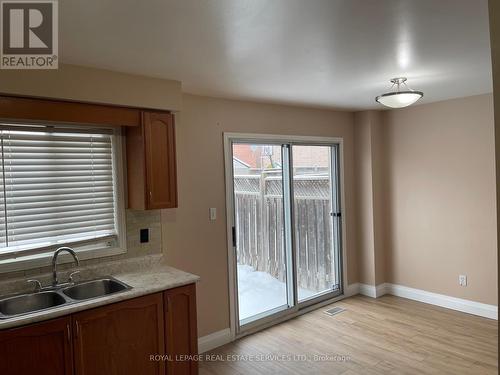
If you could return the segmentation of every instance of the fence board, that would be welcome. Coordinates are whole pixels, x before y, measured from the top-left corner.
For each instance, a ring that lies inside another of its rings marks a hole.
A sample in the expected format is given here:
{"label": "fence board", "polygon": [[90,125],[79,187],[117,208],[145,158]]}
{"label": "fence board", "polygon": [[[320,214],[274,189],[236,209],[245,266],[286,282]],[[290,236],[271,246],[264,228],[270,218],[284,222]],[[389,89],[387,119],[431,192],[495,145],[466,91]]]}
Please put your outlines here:
{"label": "fence board", "polygon": [[[282,188],[278,183],[276,176],[270,177],[263,172],[262,176],[254,175],[246,176],[235,176],[235,210],[237,241],[237,259],[238,263],[252,266],[256,271],[266,272],[284,283],[286,279],[286,271],[284,245],[283,203]],[[303,176],[294,182],[294,189],[301,192],[295,196],[294,203],[295,233],[297,248],[297,265],[298,287],[314,291],[322,291],[330,288],[335,279],[334,268],[332,263],[333,253],[329,193],[329,181],[322,176]]]}

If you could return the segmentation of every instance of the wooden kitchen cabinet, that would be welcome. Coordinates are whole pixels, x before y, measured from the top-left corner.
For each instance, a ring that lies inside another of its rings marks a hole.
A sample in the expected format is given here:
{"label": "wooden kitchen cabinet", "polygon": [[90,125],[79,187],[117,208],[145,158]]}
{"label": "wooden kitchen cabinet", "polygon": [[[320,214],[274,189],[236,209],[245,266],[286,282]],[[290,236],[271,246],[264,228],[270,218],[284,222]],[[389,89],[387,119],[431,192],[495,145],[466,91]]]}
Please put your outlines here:
{"label": "wooden kitchen cabinet", "polygon": [[60,318],[17,328],[0,330],[0,375],[17,375],[22,374],[53,375],[198,375],[198,365],[196,360],[197,348],[196,289],[195,284],[188,285],[79,312]]}
{"label": "wooden kitchen cabinet", "polygon": [[171,113],[163,112],[143,111],[141,115],[141,126],[127,127],[126,132],[127,166],[128,192],[128,207],[134,209],[156,209],[177,207],[177,184],[174,117]]}
{"label": "wooden kitchen cabinet", "polygon": [[195,284],[188,285],[168,290],[164,292],[165,314],[165,328],[166,350],[169,360],[167,363],[167,375],[194,375],[198,374],[198,365],[197,361],[191,359],[198,354],[197,341],[196,293],[196,288]]}
{"label": "wooden kitchen cabinet", "polygon": [[73,374],[73,367],[71,337],[71,321],[70,316],[18,328],[11,329],[0,331],[0,374],[5,375],[35,374],[40,375],[68,375]]}
{"label": "wooden kitchen cabinet", "polygon": [[150,361],[150,355],[165,355],[164,330],[163,299],[161,293],[150,295],[113,304],[82,312],[73,315],[73,339],[75,371],[75,375],[100,375],[105,374],[128,375],[154,375],[165,374],[165,363],[161,361]]}

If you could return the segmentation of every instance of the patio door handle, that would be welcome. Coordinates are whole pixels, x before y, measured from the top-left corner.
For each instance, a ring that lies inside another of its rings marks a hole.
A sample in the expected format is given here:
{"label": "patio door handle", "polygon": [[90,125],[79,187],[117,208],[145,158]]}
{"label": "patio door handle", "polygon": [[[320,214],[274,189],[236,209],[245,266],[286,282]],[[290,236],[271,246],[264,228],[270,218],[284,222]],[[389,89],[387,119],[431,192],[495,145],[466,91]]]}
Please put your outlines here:
{"label": "patio door handle", "polygon": [[236,247],[236,229],[234,225],[232,228],[232,241],[233,247]]}

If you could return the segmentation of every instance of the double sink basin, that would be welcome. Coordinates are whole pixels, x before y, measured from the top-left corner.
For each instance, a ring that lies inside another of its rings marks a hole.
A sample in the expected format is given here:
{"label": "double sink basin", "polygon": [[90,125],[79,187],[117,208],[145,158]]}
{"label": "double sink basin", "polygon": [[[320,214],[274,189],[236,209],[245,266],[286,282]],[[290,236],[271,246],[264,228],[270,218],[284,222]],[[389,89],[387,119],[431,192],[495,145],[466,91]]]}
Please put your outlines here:
{"label": "double sink basin", "polygon": [[37,312],[96,298],[102,297],[132,289],[128,285],[112,277],[105,278],[78,283],[67,286],[56,287],[48,289],[46,288],[39,292],[11,296],[6,298],[0,299],[0,319],[7,319],[31,313]]}

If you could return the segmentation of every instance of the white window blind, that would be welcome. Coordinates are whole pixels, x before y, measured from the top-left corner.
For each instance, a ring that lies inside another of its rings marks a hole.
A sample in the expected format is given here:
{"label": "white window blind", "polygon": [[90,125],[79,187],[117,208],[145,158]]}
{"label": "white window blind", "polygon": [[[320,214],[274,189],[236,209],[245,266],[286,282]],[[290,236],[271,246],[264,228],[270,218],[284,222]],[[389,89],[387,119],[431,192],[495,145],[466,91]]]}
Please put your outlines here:
{"label": "white window blind", "polygon": [[16,257],[62,244],[83,244],[117,238],[116,209],[113,158],[113,135],[99,132],[88,133],[82,130],[11,127],[0,125],[0,224],[0,254],[11,253]]}

